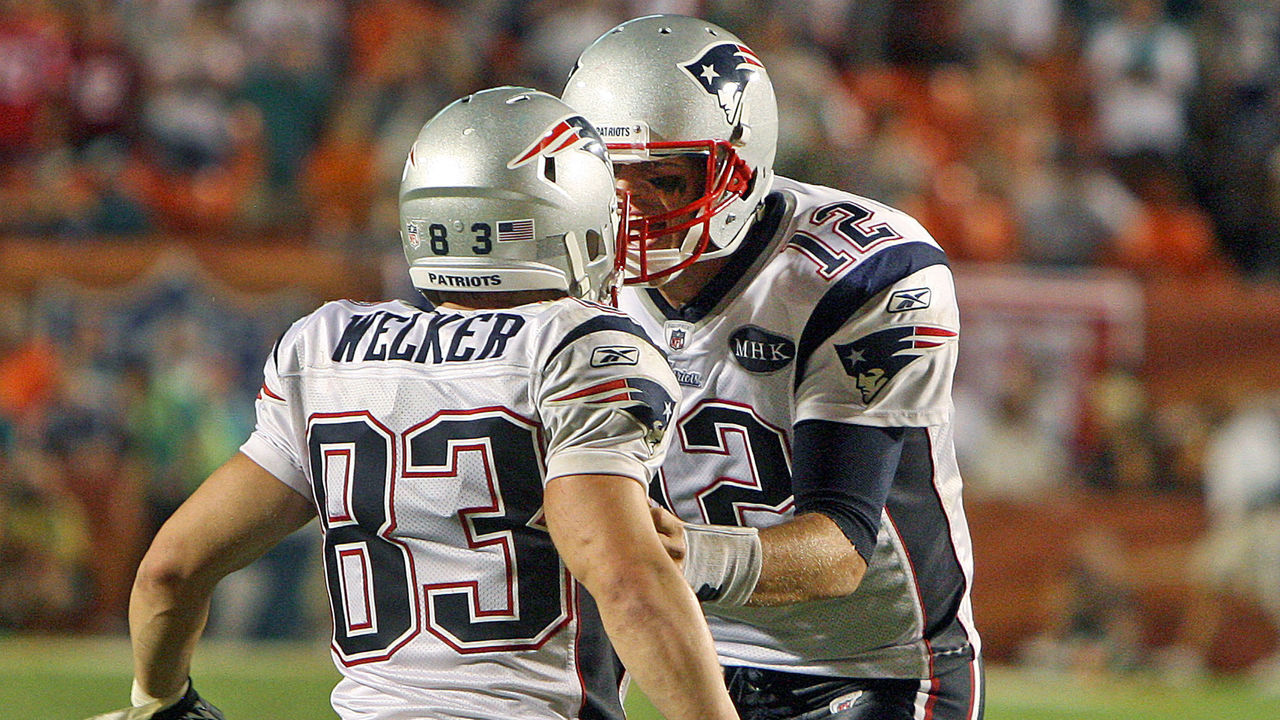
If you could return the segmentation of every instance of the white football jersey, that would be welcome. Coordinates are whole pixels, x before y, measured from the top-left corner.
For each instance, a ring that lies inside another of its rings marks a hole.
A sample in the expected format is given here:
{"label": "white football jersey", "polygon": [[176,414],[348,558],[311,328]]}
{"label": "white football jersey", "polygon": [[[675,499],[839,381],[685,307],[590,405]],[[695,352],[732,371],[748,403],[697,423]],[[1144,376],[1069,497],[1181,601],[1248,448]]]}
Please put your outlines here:
{"label": "white football jersey", "polygon": [[697,299],[676,311],[653,289],[627,287],[619,304],[663,346],[683,388],[672,446],[654,488],[655,497],[687,521],[768,527],[792,517],[793,426],[813,419],[872,426],[910,428],[881,519],[877,544],[859,590],[845,598],[770,608],[705,606],[722,663],[828,676],[925,678],[938,657],[975,653],[979,646],[970,608],[971,544],[961,503],[961,482],[953,447],[951,390],[959,326],[952,277],[943,251],[915,219],[880,203],[828,188],[777,178],[753,233]]}
{"label": "white football jersey", "polygon": [[547,479],[577,473],[614,474],[648,485],[669,443],[665,433],[679,389],[661,354],[630,319],[616,311],[570,298],[500,310],[420,310],[402,302],[371,304],[334,301],[298,321],[284,334],[266,364],[264,385],[257,401],[257,427],[241,451],[316,504],[324,539],[324,564],[334,623],[332,656],[343,677],[332,694],[333,705],[343,719],[388,720],[471,718],[623,718],[618,688],[622,676],[591,599],[562,565],[541,517],[543,490]]}

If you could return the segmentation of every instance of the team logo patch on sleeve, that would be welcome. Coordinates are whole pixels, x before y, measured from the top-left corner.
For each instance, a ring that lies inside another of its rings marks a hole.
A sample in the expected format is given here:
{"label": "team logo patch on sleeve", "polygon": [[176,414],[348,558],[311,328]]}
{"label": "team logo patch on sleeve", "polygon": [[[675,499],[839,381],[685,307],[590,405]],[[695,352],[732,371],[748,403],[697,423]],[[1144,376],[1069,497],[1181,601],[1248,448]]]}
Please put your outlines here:
{"label": "team logo patch on sleeve", "polygon": [[864,403],[870,403],[891,380],[907,365],[930,349],[938,347],[948,340],[957,337],[958,333],[949,329],[932,326],[917,325],[880,330],[846,344],[838,344],[834,346],[846,373],[855,379]]}
{"label": "team logo patch on sleeve", "polygon": [[630,377],[607,381],[551,398],[550,402],[560,404],[574,402],[599,406],[615,406],[633,417],[647,429],[646,439],[654,444],[660,441],[668,426],[675,408],[675,401],[659,383],[642,378]]}

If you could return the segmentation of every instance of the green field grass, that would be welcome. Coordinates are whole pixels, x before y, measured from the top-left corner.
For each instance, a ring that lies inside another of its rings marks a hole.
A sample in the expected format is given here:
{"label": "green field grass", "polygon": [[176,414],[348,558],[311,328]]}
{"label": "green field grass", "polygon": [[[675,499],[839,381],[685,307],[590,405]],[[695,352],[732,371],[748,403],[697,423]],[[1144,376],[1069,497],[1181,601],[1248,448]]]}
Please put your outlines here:
{"label": "green field grass", "polygon": [[[1182,687],[1150,677],[1116,678],[1080,678],[999,667],[990,669],[986,720],[1257,720],[1280,718],[1280,694],[1262,694],[1242,680],[1221,680]],[[0,637],[0,720],[77,720],[127,704],[130,675],[128,645],[121,639],[77,639]],[[230,720],[334,720],[327,696],[337,676],[324,646],[264,644],[254,645],[207,641],[200,646],[193,671],[201,692],[218,704]],[[627,700],[631,720],[661,720],[641,697],[634,695]]]}

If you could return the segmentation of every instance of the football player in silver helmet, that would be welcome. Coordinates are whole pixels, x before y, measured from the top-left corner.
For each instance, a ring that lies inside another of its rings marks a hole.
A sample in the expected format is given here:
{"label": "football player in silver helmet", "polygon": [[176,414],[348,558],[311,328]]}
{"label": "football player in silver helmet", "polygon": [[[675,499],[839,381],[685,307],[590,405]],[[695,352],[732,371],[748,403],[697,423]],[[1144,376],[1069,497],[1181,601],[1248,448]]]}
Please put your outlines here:
{"label": "football player in silver helmet", "polygon": [[452,102],[424,126],[408,154],[400,192],[401,233],[411,278],[437,305],[426,311],[403,302],[329,302],[285,331],[265,364],[255,430],[234,457],[213,473],[160,530],[137,571],[130,608],[135,674],[132,717],[184,720],[221,717],[193,691],[187,673],[216,582],[317,517],[333,621],[332,656],[342,677],[330,698],[339,718],[377,720],[417,717],[623,720],[621,660],[641,688],[667,718],[736,718],[699,604],[651,522],[647,490],[670,441],[666,431],[680,389],[662,354],[626,315],[594,301],[610,298],[617,273],[614,179],[600,136],[580,115],[552,95],[504,86]]}
{"label": "football player in silver helmet", "polygon": [[677,515],[654,513],[707,613],[734,700],[744,718],[938,719],[974,720],[982,715],[981,647],[970,604],[972,557],[953,442],[951,389],[959,327],[952,276],[943,250],[916,220],[875,200],[774,175],[772,168],[780,126],[767,61],[726,29],[696,18],[658,14],[627,21],[605,33],[581,54],[561,96],[598,128],[614,163],[619,194],[630,202],[626,276],[618,305],[663,344],[684,391],[676,413],[676,437],[654,489],[654,498]]}

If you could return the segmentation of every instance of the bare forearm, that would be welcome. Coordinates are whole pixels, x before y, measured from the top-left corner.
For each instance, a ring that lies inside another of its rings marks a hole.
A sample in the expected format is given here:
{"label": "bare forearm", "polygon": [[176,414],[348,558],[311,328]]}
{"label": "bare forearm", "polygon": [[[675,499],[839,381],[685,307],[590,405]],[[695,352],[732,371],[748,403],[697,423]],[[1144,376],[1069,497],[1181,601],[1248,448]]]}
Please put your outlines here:
{"label": "bare forearm", "polygon": [[207,621],[210,598],[219,579],[252,561],[315,515],[311,503],[242,454],[236,454],[210,476],[159,530],[139,567],[130,598],[129,618],[134,657],[135,679],[142,690],[152,697],[167,698],[180,691],[187,678],[193,649]]}
{"label": "bare forearm", "polygon": [[207,620],[209,608],[209,592],[194,596],[180,593],[140,574],[133,588],[130,604],[129,619],[134,661],[134,677],[141,689],[153,697],[163,698],[179,693],[189,674],[192,654]]}
{"label": "bare forearm", "polygon": [[847,595],[856,590],[866,569],[866,563],[833,521],[819,513],[808,513],[781,524],[759,530],[763,556],[761,573],[753,594],[747,604],[755,606],[773,606]]}
{"label": "bare forearm", "polygon": [[669,558],[649,518],[644,486],[625,477],[579,475],[555,478],[548,484],[544,498],[548,529],[566,565],[595,598],[605,629],[620,658],[641,688],[667,720],[727,720],[738,717],[729,698],[702,610],[675,563]]}
{"label": "bare forearm", "polygon": [[664,567],[656,567],[649,571],[633,572],[602,589],[597,601],[605,628],[619,656],[645,694],[668,720],[688,718],[735,718],[736,714],[725,692],[721,673],[700,607],[682,577],[670,562]]}

